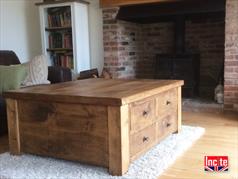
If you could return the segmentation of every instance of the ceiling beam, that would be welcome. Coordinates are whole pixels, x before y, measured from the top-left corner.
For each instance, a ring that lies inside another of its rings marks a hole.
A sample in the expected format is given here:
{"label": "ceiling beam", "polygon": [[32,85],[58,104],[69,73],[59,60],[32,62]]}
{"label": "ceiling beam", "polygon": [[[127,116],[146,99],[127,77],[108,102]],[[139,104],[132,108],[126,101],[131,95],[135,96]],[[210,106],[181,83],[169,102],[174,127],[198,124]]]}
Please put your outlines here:
{"label": "ceiling beam", "polygon": [[120,6],[133,5],[138,4],[155,3],[173,2],[183,1],[184,0],[100,0],[100,4],[102,8],[116,7]]}

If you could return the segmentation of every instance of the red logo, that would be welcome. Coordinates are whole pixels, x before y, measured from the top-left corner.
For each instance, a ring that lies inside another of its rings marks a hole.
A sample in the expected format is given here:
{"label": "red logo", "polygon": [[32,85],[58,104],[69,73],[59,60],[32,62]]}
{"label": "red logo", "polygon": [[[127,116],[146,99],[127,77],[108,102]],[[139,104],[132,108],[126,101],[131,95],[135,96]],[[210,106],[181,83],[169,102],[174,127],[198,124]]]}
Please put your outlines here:
{"label": "red logo", "polygon": [[228,171],[228,156],[205,156],[204,159],[204,170],[207,171],[217,172],[224,171]]}

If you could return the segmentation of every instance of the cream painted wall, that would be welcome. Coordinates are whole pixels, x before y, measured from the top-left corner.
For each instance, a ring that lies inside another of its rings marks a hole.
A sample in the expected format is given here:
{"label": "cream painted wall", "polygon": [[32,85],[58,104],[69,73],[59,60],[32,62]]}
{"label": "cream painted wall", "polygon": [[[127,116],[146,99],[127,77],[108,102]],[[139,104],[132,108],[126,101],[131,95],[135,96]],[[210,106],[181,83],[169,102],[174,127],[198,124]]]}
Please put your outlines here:
{"label": "cream painted wall", "polygon": [[[41,47],[40,26],[38,8],[34,5],[36,2],[40,2],[43,0],[0,0],[0,50],[12,50],[16,52],[21,61],[21,62],[25,62],[32,58],[32,57],[41,53]],[[91,60],[91,64],[92,68],[98,68],[100,72],[103,67],[104,60],[103,43],[102,16],[102,11],[99,6],[99,0],[87,0],[90,2],[89,9],[90,48]]]}
{"label": "cream painted wall", "polygon": [[104,56],[103,37],[103,27],[102,10],[99,5],[99,0],[87,0],[90,2],[89,9],[89,19],[90,41],[91,59],[91,64],[92,68],[98,68],[101,73],[104,63]]}
{"label": "cream painted wall", "polygon": [[37,8],[34,4],[37,0],[0,0],[0,50],[11,50],[15,51],[21,61],[22,62],[26,62],[34,56],[41,53],[40,29],[39,20],[39,16]]}

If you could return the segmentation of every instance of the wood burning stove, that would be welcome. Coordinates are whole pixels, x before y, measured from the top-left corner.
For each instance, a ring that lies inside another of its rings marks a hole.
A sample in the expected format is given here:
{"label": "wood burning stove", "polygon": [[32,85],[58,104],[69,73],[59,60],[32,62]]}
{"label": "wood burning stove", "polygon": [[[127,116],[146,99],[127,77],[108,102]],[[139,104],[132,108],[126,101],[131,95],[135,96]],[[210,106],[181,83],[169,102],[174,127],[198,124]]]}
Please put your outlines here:
{"label": "wood burning stove", "polygon": [[199,54],[187,54],[183,53],[185,54],[158,54],[156,58],[155,73],[154,78],[157,79],[177,79],[184,80],[185,83],[183,87],[183,97],[190,97],[199,96],[199,84],[200,78],[199,80],[200,74],[200,64],[199,58],[200,60]]}
{"label": "wood burning stove", "polygon": [[180,15],[175,18],[175,42],[174,53],[168,54],[158,54],[156,57],[155,73],[154,75],[155,79],[175,79],[184,80],[185,83],[183,87],[183,96],[186,97],[191,97],[198,96],[199,94],[199,87],[200,65],[200,55],[198,54],[194,54],[186,53],[185,50],[185,17],[182,15]]}

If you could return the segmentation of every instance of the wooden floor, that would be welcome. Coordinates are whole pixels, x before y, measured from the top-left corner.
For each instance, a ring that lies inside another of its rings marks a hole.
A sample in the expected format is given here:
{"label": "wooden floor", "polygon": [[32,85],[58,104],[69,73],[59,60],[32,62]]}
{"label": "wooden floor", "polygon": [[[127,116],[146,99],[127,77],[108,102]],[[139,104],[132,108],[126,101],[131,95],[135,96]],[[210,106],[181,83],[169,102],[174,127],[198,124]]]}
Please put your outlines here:
{"label": "wooden floor", "polygon": [[[190,178],[199,179],[197,178],[206,179],[211,178],[218,179],[216,178],[233,179],[238,179],[238,115],[225,114],[197,113],[187,112],[183,114],[183,124],[194,126],[200,126],[205,128],[206,130],[205,134],[182,156],[176,160],[177,161],[158,178],[161,179],[172,179],[181,178],[183,179]],[[204,156],[207,155],[216,156],[223,155],[229,157],[229,172],[217,173],[204,172]]]}
{"label": "wooden floor", "polygon": [[[190,178],[198,179],[199,178],[204,179],[211,178],[238,179],[238,115],[232,114],[221,114],[201,113],[197,113],[187,112],[183,114],[183,124],[195,126],[200,126],[206,129],[204,136],[199,139],[184,155],[177,159],[175,163],[169,168],[158,179],[174,179],[179,178],[183,179]],[[215,173],[205,172],[203,168],[204,166],[203,161],[205,155],[222,155],[229,156],[229,172]],[[0,153],[8,151],[8,144],[7,137],[0,137]]]}

